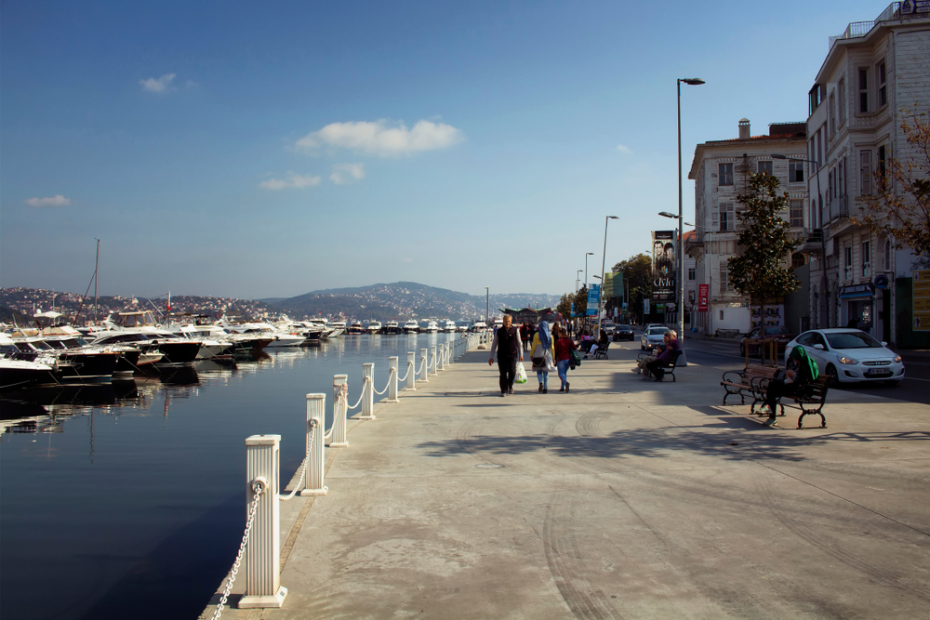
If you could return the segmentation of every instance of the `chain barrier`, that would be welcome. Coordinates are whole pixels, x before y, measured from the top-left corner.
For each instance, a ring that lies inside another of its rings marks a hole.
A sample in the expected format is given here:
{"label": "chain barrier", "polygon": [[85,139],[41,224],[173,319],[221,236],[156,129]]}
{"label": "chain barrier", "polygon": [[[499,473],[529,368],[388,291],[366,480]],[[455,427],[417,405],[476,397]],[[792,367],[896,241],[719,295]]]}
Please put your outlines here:
{"label": "chain barrier", "polygon": [[[355,405],[349,406],[347,404],[347,410],[354,410],[360,406],[364,396],[366,387],[365,386],[369,381],[369,377],[363,377],[363,383],[362,390],[359,398]],[[343,383],[340,392],[340,397],[345,399],[348,403],[348,383]]]}
{"label": "chain barrier", "polygon": [[414,362],[410,361],[408,361],[407,366],[407,371],[406,371],[404,376],[398,378],[398,382],[402,383],[406,382],[410,372],[412,366],[413,367],[414,366]]}
{"label": "chain barrier", "polygon": [[247,522],[241,544],[236,558],[228,577],[227,583],[213,616],[211,620],[217,620],[221,615],[239,570],[242,558],[250,537],[251,531],[259,500],[266,489],[266,482],[262,479],[257,479],[252,482],[252,487],[254,495],[249,510]]}
{"label": "chain barrier", "polygon": [[287,501],[293,498],[300,489],[306,474],[306,468],[309,458],[313,437],[319,424],[318,420],[314,418],[310,420],[311,429],[310,434],[307,440],[307,446],[305,456],[299,467],[300,477],[288,496],[279,496],[280,501]]}
{"label": "chain barrier", "polygon": [[384,389],[385,390],[379,391],[374,388],[372,383],[372,387],[374,394],[378,395],[382,395],[386,393],[390,387],[391,381],[390,376],[396,373],[396,368],[390,368],[389,372],[389,376],[388,383]]}

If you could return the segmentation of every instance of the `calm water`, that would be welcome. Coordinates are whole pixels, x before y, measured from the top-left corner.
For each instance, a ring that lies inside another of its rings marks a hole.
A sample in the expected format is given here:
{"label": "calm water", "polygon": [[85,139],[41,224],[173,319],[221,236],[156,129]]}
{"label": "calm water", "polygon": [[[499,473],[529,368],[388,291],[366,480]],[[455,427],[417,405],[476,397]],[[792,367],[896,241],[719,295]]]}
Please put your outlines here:
{"label": "calm water", "polygon": [[314,347],[269,354],[267,359],[237,363],[233,368],[206,363],[148,378],[93,388],[4,393],[0,407],[7,429],[0,439],[0,615],[5,620],[27,619],[194,618],[203,609],[235,558],[244,525],[245,437],[254,434],[280,434],[282,475],[287,481],[304,457],[305,393],[326,392],[328,417],[332,407],[332,375],[349,374],[351,404],[359,397],[363,362],[375,362],[375,388],[382,389],[387,384],[389,356],[399,356],[401,377],[405,373],[406,352],[453,339],[452,333],[414,336],[352,336]]}

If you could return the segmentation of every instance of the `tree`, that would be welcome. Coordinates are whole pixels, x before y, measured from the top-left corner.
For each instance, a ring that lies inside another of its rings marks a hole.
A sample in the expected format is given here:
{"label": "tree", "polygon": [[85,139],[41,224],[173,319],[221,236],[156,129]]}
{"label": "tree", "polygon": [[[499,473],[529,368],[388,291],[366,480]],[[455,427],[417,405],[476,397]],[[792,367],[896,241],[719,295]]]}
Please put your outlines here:
{"label": "tree", "polygon": [[556,307],[556,312],[563,317],[570,318],[571,316],[571,307],[573,300],[573,295],[567,293],[562,295],[560,300]]}
{"label": "tree", "polygon": [[631,314],[640,315],[643,300],[651,298],[653,277],[652,270],[652,260],[650,256],[640,253],[618,263],[613,267],[613,271],[622,273],[624,280],[627,284],[629,294],[628,301],[630,305]]}
{"label": "tree", "polygon": [[790,225],[781,215],[789,206],[789,196],[787,192],[779,196],[777,192],[779,183],[776,177],[763,173],[751,173],[748,185],[748,193],[739,195],[737,199],[745,208],[737,212],[737,217],[745,226],[738,236],[738,244],[741,248],[741,254],[728,260],[729,281],[739,293],[750,296],[750,304],[757,303],[760,307],[760,322],[764,327],[765,305],[766,300],[782,297],[800,288],[800,282],[791,269],[786,267],[786,259],[800,245],[800,241],[789,238]]}
{"label": "tree", "polygon": [[573,301],[576,312],[580,318],[584,318],[586,313],[588,292],[586,285],[583,285],[574,295]]}
{"label": "tree", "polygon": [[865,198],[866,206],[862,217],[851,218],[855,223],[863,225],[879,235],[892,237],[896,243],[905,243],[919,256],[926,258],[930,251],[930,112],[918,113],[902,119],[900,127],[907,144],[902,157],[888,159],[885,169],[880,168],[874,173],[875,191]]}

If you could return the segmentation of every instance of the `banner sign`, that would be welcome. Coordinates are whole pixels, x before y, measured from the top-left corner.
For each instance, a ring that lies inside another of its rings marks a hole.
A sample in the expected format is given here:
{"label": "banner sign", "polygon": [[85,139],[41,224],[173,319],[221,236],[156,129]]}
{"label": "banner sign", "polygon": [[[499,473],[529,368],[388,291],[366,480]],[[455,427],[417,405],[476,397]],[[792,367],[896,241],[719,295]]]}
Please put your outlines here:
{"label": "banner sign", "polygon": [[698,284],[699,291],[698,296],[698,310],[702,312],[708,311],[709,307],[709,284]]}
{"label": "banner sign", "polygon": [[587,316],[597,316],[598,312],[600,289],[600,285],[592,284],[588,290],[588,295],[586,313]]}
{"label": "banner sign", "polygon": [[921,270],[913,272],[912,284],[913,316],[913,331],[930,331],[930,270]]}
{"label": "banner sign", "polygon": [[675,231],[652,231],[652,263],[653,277],[652,300],[656,302],[674,302],[676,298],[676,270],[677,264],[676,249],[676,239]]}
{"label": "banner sign", "polygon": [[644,297],[643,302],[643,314],[645,315],[649,315],[650,313],[650,300]]}
{"label": "banner sign", "polygon": [[608,299],[616,297],[622,297],[624,288],[623,281],[623,276],[622,272],[610,272],[605,274],[604,283],[604,298]]}

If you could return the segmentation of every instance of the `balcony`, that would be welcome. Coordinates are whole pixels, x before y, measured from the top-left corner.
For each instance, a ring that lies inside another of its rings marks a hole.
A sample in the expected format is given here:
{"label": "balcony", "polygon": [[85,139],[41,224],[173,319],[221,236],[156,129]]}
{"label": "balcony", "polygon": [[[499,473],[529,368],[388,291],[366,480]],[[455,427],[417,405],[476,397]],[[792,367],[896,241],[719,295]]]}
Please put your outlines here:
{"label": "balcony", "polygon": [[849,218],[849,200],[847,195],[846,195],[836,197],[827,204],[824,215],[827,222],[831,223],[841,218]]}
{"label": "balcony", "polygon": [[804,234],[799,236],[802,242],[797,251],[808,254],[813,253],[821,254],[823,246],[823,231],[820,229],[805,229]]}
{"label": "balcony", "polygon": [[925,16],[920,14],[914,15],[902,15],[901,10],[902,2],[892,2],[875,20],[850,23],[841,35],[830,37],[830,48],[838,40],[844,40],[864,37],[878,24],[885,21],[898,20],[907,17]]}

